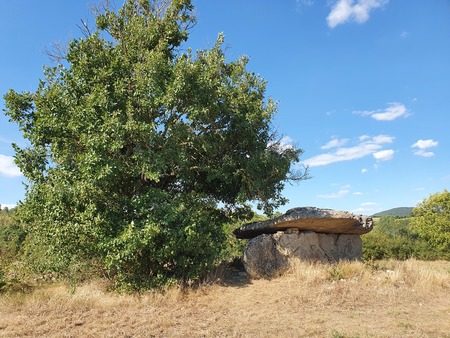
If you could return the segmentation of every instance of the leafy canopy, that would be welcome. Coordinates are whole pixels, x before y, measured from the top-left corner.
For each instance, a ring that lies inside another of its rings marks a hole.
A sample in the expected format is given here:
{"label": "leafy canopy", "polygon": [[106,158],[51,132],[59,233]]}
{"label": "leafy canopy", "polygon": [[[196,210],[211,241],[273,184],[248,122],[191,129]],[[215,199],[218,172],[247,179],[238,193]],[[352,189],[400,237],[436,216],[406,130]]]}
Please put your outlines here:
{"label": "leafy canopy", "polygon": [[277,105],[265,96],[266,82],[259,76],[247,70],[248,57],[227,63],[222,46],[225,38],[220,34],[213,48],[195,52],[181,48],[195,22],[191,0],[158,1],[154,0],[127,0],[119,11],[114,11],[108,7],[96,12],[96,27],[94,31],[86,29],[84,37],[70,41],[65,60],[46,69],[35,93],[9,91],[5,96],[7,116],[18,124],[30,146],[21,149],[15,145],[17,163],[28,181],[25,201],[19,209],[19,218],[29,227],[28,245],[31,256],[34,248],[45,249],[47,258],[37,265],[42,270],[66,269],[69,265],[81,260],[92,259],[103,261],[108,272],[123,284],[140,285],[150,282],[163,283],[175,279],[196,278],[212,264],[223,248],[226,224],[248,212],[247,202],[256,201],[267,214],[286,202],[281,193],[286,181],[306,179],[306,171],[291,172],[292,164],[298,161],[301,150],[293,147],[283,147],[270,128]]}
{"label": "leafy canopy", "polygon": [[450,192],[445,190],[441,193],[432,194],[429,198],[424,200],[413,209],[411,224],[412,229],[421,237],[427,240],[433,247],[442,252],[448,254],[450,251]]}

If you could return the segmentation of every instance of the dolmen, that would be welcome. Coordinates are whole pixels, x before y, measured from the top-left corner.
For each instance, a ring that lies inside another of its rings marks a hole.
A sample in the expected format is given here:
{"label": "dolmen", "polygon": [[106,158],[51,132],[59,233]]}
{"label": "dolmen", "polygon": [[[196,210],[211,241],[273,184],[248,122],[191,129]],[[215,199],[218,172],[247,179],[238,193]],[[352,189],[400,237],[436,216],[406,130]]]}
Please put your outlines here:
{"label": "dolmen", "polygon": [[362,256],[362,243],[360,235],[370,232],[373,228],[373,219],[367,216],[353,214],[346,211],[340,211],[310,207],[301,207],[288,210],[285,214],[270,220],[245,224],[233,232],[238,239],[248,239],[243,258],[244,267],[251,278],[270,278],[285,271],[289,266],[290,259],[294,258],[312,261],[337,262],[343,260],[360,260]]}

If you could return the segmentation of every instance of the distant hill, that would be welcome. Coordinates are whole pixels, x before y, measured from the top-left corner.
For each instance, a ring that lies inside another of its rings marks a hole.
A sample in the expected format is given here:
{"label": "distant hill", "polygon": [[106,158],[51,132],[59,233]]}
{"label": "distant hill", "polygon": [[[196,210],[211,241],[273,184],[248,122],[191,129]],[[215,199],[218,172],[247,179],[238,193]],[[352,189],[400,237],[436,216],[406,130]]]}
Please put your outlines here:
{"label": "distant hill", "polygon": [[380,212],[372,215],[373,217],[390,216],[409,217],[413,209],[413,207],[397,207],[399,208],[395,208]]}

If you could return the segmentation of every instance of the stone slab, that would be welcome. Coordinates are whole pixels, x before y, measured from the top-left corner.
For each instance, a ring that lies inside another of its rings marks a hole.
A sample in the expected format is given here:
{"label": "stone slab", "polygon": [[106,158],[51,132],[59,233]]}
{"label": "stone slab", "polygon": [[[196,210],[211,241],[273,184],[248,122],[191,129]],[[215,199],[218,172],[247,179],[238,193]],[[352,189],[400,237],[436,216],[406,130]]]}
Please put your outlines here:
{"label": "stone slab", "polygon": [[265,221],[249,223],[242,226],[234,231],[236,237],[242,239],[248,239],[253,238],[262,234],[272,234],[280,231],[284,231],[290,229],[296,229],[306,231],[313,231],[318,233],[339,234],[352,234],[359,235],[367,233],[371,231],[373,227],[373,219],[367,216],[353,214],[346,211],[338,211],[330,209],[324,209],[312,207],[301,207],[288,210],[286,213],[276,218]]}

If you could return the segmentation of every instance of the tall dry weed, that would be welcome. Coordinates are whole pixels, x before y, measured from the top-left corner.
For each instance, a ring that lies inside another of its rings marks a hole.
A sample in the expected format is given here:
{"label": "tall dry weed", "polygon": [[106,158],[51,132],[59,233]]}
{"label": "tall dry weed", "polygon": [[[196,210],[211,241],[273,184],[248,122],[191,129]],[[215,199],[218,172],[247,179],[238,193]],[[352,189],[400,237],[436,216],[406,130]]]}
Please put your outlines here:
{"label": "tall dry weed", "polygon": [[405,261],[382,261],[375,263],[365,263],[357,261],[343,261],[331,264],[323,263],[307,262],[296,260],[291,261],[291,269],[283,278],[289,280],[292,288],[297,288],[296,293],[301,296],[303,300],[314,301],[316,305],[325,307],[329,304],[340,304],[344,306],[353,306],[350,304],[374,304],[391,301],[410,295],[419,294],[423,297],[438,293],[446,293],[450,288],[450,273],[448,261],[441,269],[439,262],[424,262],[412,259]]}
{"label": "tall dry weed", "polygon": [[380,280],[384,280],[384,284],[391,284],[397,286],[402,286],[428,292],[433,292],[442,289],[450,289],[450,270],[448,270],[448,264],[439,261],[429,262],[419,261],[415,259],[410,259],[405,261],[398,261],[392,260],[385,262],[386,268],[379,272],[379,277],[385,277]]}

